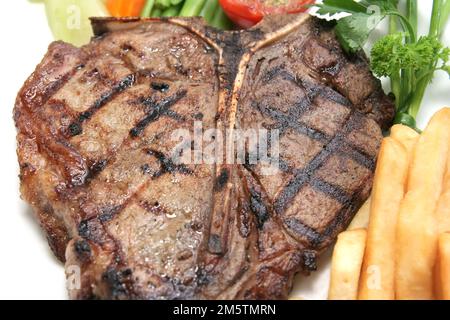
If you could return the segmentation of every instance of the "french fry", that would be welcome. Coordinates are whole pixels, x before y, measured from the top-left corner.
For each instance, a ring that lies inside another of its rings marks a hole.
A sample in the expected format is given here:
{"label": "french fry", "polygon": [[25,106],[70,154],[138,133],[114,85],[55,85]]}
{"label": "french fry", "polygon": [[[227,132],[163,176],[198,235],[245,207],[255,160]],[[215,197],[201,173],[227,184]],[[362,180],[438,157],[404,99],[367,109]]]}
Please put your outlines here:
{"label": "french fry", "polygon": [[439,235],[446,232],[450,232],[450,155],[449,153],[447,163],[447,170],[444,182],[443,190],[439,200],[436,212],[439,230]]}
{"label": "french fry", "polygon": [[370,214],[371,198],[369,198],[363,205],[355,216],[348,228],[347,230],[364,229],[368,227]]}
{"label": "french fry", "polygon": [[439,240],[437,267],[438,272],[437,276],[438,284],[437,282],[438,292],[438,298],[444,300],[450,300],[450,233],[444,233],[440,235]]}
{"label": "french fry", "polygon": [[399,209],[405,193],[409,165],[410,155],[419,135],[414,131],[404,126],[396,126],[392,128],[391,137],[384,139],[380,151],[373,187],[369,226],[367,233],[367,240],[363,266],[361,276],[358,298],[362,300],[395,300],[395,247],[397,222]]}
{"label": "french fry", "polygon": [[[438,225],[438,233],[441,235],[447,232],[450,232],[450,155],[448,155],[447,170],[446,176],[444,182],[444,188],[439,200],[436,212],[436,216]],[[440,258],[438,258],[438,262],[436,263],[435,278],[435,291],[438,298],[441,299],[443,298],[443,291],[441,277],[441,267],[439,262]]]}
{"label": "french fry", "polygon": [[366,230],[362,229],[357,230],[345,231],[339,235],[333,254],[331,270],[331,277],[328,298],[330,300],[357,300],[358,286],[364,253],[366,238]]}
{"label": "french fry", "polygon": [[395,283],[397,299],[434,299],[433,286],[433,270],[436,259],[438,239],[438,230],[435,212],[442,189],[450,141],[450,108],[437,112],[430,122],[427,128],[420,137],[416,145],[409,172],[407,193],[400,207],[397,230]]}
{"label": "french fry", "polygon": [[417,132],[409,127],[402,125],[396,125],[391,128],[390,137],[395,140],[402,144],[408,152],[410,156],[412,156],[412,152],[418,139],[419,135]]}

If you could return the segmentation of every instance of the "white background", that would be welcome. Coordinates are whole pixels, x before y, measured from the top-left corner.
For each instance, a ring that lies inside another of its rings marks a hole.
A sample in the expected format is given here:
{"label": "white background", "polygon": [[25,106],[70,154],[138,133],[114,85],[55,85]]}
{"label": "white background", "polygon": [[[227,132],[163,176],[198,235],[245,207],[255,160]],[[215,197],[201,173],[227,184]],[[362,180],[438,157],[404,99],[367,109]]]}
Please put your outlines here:
{"label": "white background", "polygon": [[[29,208],[20,198],[18,182],[18,167],[16,157],[15,129],[12,114],[16,94],[25,80],[30,75],[45,53],[52,37],[47,25],[43,4],[32,4],[25,0],[14,0],[4,4],[0,26],[2,42],[0,54],[0,82],[0,156],[0,216],[0,299],[67,299],[63,266],[53,256],[39,227],[35,221]],[[450,81],[447,76],[441,73],[437,77],[427,93],[419,119],[419,126],[423,127],[434,112],[446,105],[450,105]],[[292,297],[318,299],[326,297],[328,282],[328,269],[329,259],[326,254],[319,266],[321,271],[306,279],[298,276]],[[420,4],[420,23],[424,33],[430,16],[432,1],[422,0]],[[450,45],[450,27],[443,42],[448,46]]]}

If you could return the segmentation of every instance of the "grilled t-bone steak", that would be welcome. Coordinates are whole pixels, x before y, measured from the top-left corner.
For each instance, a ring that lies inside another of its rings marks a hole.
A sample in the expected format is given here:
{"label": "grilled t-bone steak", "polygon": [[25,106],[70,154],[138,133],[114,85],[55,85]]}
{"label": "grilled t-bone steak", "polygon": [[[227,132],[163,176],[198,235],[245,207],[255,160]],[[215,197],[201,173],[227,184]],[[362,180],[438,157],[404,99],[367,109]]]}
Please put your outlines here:
{"label": "grilled t-bone steak", "polygon": [[[81,287],[73,280],[70,298],[135,299],[281,299],[287,297],[296,273],[316,270],[316,257],[333,242],[368,196],[383,128],[387,128],[393,117],[393,102],[383,93],[379,82],[371,75],[364,55],[348,56],[343,53],[330,27],[307,15],[270,16],[254,28],[244,31],[222,32],[206,26],[200,19],[92,19],[96,36],[91,43],[79,49],[62,42],[51,43],[48,53],[19,93],[14,112],[18,133],[18,150],[22,196],[31,204],[56,256],[66,263],[66,271],[72,278],[80,267]],[[176,164],[169,155],[178,142],[170,138],[175,129],[194,130],[193,122],[201,120],[204,128],[228,129],[277,128],[280,133],[280,171],[273,175],[264,175],[260,164]]]}

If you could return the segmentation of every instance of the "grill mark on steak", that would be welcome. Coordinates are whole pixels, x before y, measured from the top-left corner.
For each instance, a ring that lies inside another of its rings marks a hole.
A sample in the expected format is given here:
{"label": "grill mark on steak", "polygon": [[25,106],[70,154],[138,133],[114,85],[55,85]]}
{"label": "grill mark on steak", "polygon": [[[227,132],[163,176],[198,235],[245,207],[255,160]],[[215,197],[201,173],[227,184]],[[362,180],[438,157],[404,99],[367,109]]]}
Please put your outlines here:
{"label": "grill mark on steak", "polygon": [[[141,187],[132,194],[127,197],[120,205],[109,207],[104,207],[99,210],[98,219],[93,219],[94,218],[83,220],[79,225],[78,230],[81,237],[95,241],[99,240],[93,234],[95,235],[96,229],[89,226],[91,225],[95,225],[94,221],[98,220],[103,228],[103,223],[111,221],[114,217],[118,215],[128,207],[131,202],[135,199],[155,180],[166,174],[170,174],[179,173],[185,175],[190,175],[194,172],[186,166],[182,164],[179,165],[174,163],[170,158],[166,157],[163,153],[153,149],[147,149],[143,151],[148,155],[155,157],[158,161],[161,167],[160,170],[156,172],[148,171],[142,173],[150,175],[150,179],[143,183]],[[158,207],[160,206],[158,202]]]}
{"label": "grill mark on steak", "polygon": [[335,228],[346,223],[345,219],[351,219],[348,213],[353,211],[357,211],[358,209],[357,203],[360,203],[361,194],[363,194],[365,189],[370,188],[371,184],[371,181],[367,181],[367,183],[362,185],[362,187],[359,192],[355,192],[351,199],[341,209],[338,213],[335,219],[330,223],[322,234],[317,245],[319,245],[328,238]]}
{"label": "grill mark on steak", "polygon": [[100,210],[101,212],[99,216],[99,219],[101,223],[107,222],[111,220],[120,212],[121,212],[126,205],[127,201],[125,204],[117,206],[111,207],[106,207]]}
{"label": "grill mark on steak", "polygon": [[152,82],[151,84],[151,88],[154,90],[159,91],[163,93],[169,90],[170,86],[168,84],[161,82]]}
{"label": "grill mark on steak", "polygon": [[298,234],[300,234],[308,239],[309,242],[315,247],[319,246],[322,238],[322,235],[311,227],[307,226],[297,219],[295,218],[287,218],[283,220],[286,225],[291,229],[295,231]]}
{"label": "grill mark on steak", "polygon": [[299,171],[288,183],[275,201],[275,210],[279,215],[284,211],[286,207],[294,198],[303,186],[313,178],[314,173],[324,162],[330,155],[340,147],[342,139],[344,139],[347,134],[358,125],[357,119],[360,119],[360,115],[356,111],[352,110],[347,121],[344,129],[340,130],[329,144],[325,146],[319,154],[315,156],[313,160],[309,162],[305,169]]}
{"label": "grill mark on steak", "polygon": [[91,258],[92,252],[91,245],[90,247],[89,242],[83,239],[81,240],[77,240],[74,245],[75,251],[79,260],[82,262],[86,262]]}
{"label": "grill mark on steak", "polygon": [[87,182],[93,179],[101,173],[106,167],[108,163],[108,160],[104,159],[103,160],[99,160],[94,162],[93,164],[89,166],[89,171],[87,176],[86,181]]}
{"label": "grill mark on steak", "polygon": [[130,74],[123,79],[118,83],[109,91],[101,95],[101,97],[95,101],[93,105],[87,110],[83,112],[78,115],[78,119],[70,124],[68,128],[68,136],[73,137],[81,134],[83,129],[82,128],[82,124],[86,121],[92,118],[93,115],[108,103],[112,101],[115,98],[121,93],[132,87],[136,82],[136,74]]}
{"label": "grill mark on steak", "polygon": [[[271,201],[259,177],[251,167],[245,164],[243,167],[250,175],[251,178],[246,178],[247,184],[247,191],[249,199],[249,205],[250,209],[256,217],[256,224],[258,229],[262,229],[266,221],[270,219],[273,214],[273,207],[270,205]],[[246,225],[246,236],[248,236],[249,231],[249,227]],[[249,185],[249,179],[253,185]]]}
{"label": "grill mark on steak", "polygon": [[276,77],[281,76],[285,79],[287,79],[291,80],[295,78],[285,70],[285,64],[280,64],[267,71],[261,79],[262,83],[267,84],[271,81],[275,79]]}
{"label": "grill mark on steak", "polygon": [[376,159],[366,153],[353,144],[348,142],[349,146],[350,147],[342,147],[336,151],[340,156],[351,159],[360,165],[372,171],[375,169],[376,163]]}
{"label": "grill mark on steak", "polygon": [[263,199],[263,197],[260,192],[252,188],[249,189],[250,197],[250,208],[254,214],[256,218],[256,224],[258,229],[262,229],[262,226],[263,228],[265,222],[270,218],[270,215],[268,207]]}
{"label": "grill mark on steak", "polygon": [[[143,174],[148,174],[151,178],[142,185],[137,191],[132,194],[119,205],[111,207],[105,207],[101,209],[98,218],[101,223],[111,221],[116,216],[126,209],[133,199],[136,199],[149,184],[154,180],[168,173],[170,174],[177,173],[185,175],[193,174],[193,171],[183,164],[175,164],[171,159],[167,157],[161,152],[151,149],[143,150],[147,155],[155,157],[158,161],[160,165],[160,170],[156,172],[151,171],[149,166],[145,164],[141,167]],[[88,234],[86,233],[89,229],[87,227],[87,220],[82,223],[80,223],[79,228],[80,235],[83,234],[88,238]]]}
{"label": "grill mark on steak", "polygon": [[147,99],[142,102],[149,108],[148,114],[141,120],[136,124],[134,128],[130,130],[130,136],[135,138],[142,134],[142,133],[149,124],[158,120],[163,115],[174,117],[180,120],[184,120],[184,117],[179,116],[175,113],[171,112],[170,108],[187,95],[187,90],[181,90],[173,95],[164,99],[160,102],[156,103],[151,99]]}
{"label": "grill mark on steak", "polygon": [[132,270],[130,269],[126,269],[122,271],[110,266],[107,270],[102,276],[102,280],[108,285],[113,299],[125,298],[130,296],[130,291],[129,287],[131,282]]}
{"label": "grill mark on steak", "polygon": [[230,178],[230,174],[228,169],[226,168],[222,168],[219,175],[216,179],[215,186],[215,191],[218,192],[222,190],[228,182]]}
{"label": "grill mark on steak", "polygon": [[257,103],[253,103],[252,105],[264,114],[277,121],[276,123],[271,125],[269,128],[280,129],[280,135],[284,135],[286,130],[290,128],[301,134],[320,142],[326,143],[331,139],[328,135],[305,124],[298,120],[314,103],[315,99],[319,96],[342,105],[346,107],[350,108],[350,102],[332,89],[318,84],[313,84],[298,78],[289,72],[283,69],[283,64],[269,70],[263,77],[264,81],[269,82],[275,79],[275,77],[280,76],[285,80],[291,81],[302,89],[306,94],[306,96],[289,109],[289,113],[285,113],[269,106],[262,106]]}
{"label": "grill mark on steak", "polygon": [[[89,168],[86,178],[82,184],[86,186],[97,176],[110,164],[114,163],[117,155],[114,151],[110,153],[105,155],[106,159],[95,160]],[[182,89],[173,96],[163,100],[162,102],[154,103],[151,96],[146,98],[142,97],[137,99],[137,103],[143,104],[146,109],[154,108],[160,106],[169,100],[170,100],[170,106],[175,105],[181,98],[176,101],[172,101],[172,98],[178,96],[185,96],[187,91]],[[176,112],[166,108],[165,112],[163,112],[159,115],[164,115],[168,117],[177,121],[184,121],[187,119],[182,115],[181,115]],[[127,139],[126,137],[117,149],[118,151],[124,147],[129,145],[133,138],[138,138],[130,134]],[[147,173],[151,173],[147,170],[150,169],[148,165],[145,164],[140,167],[145,175]],[[147,77],[145,70],[141,70],[135,74],[141,75]],[[143,123],[141,119],[130,132],[140,124]],[[142,128],[143,131],[146,128]]]}
{"label": "grill mark on steak", "polygon": [[257,106],[258,110],[262,111],[263,114],[271,118],[277,122],[271,125],[266,129],[280,129],[280,136],[284,135],[288,129],[292,129],[317,141],[324,142],[328,141],[328,137],[323,133],[317,130],[295,121],[311,104],[308,99],[304,99],[295,106],[291,108],[288,114],[285,113],[269,106]]}
{"label": "grill mark on steak", "polygon": [[325,230],[321,233],[303,223],[295,218],[290,218],[284,219],[285,224],[297,233],[306,236],[308,240],[311,244],[313,248],[319,247],[330,235],[338,226],[345,223],[345,218],[349,219],[348,218],[348,212],[351,212],[353,210],[357,210],[356,205],[358,199],[361,195],[363,191],[361,191],[356,193],[350,198],[345,203],[338,213],[335,219],[329,224]]}
{"label": "grill mark on steak", "polygon": [[193,172],[186,166],[182,164],[175,164],[171,159],[167,157],[161,152],[154,150],[151,149],[146,151],[147,155],[153,156],[158,160],[161,166],[161,169],[157,172],[153,174],[153,178],[158,178],[163,175],[167,173],[173,173],[177,172],[183,174],[192,174]]}
{"label": "grill mark on steak", "polygon": [[101,244],[106,242],[106,238],[104,232],[104,228],[102,224],[97,217],[93,217],[81,221],[78,225],[78,235],[82,238],[86,240],[90,240],[96,243]]}
{"label": "grill mark on steak", "polygon": [[[96,161],[89,167],[85,178],[79,183],[76,185],[82,185],[86,186],[108,166],[106,165],[113,163],[118,155],[114,152],[105,156],[108,158]],[[177,166],[161,153],[154,151],[157,156],[159,161],[163,161],[169,168],[173,167],[175,170],[160,171],[157,176],[160,176],[168,172],[173,172],[177,171],[186,174],[191,174],[192,172],[184,165]],[[158,105],[164,104],[166,102],[172,106],[183,97],[186,95],[187,91],[182,89],[173,96],[168,98],[157,104]],[[116,211],[108,220],[112,219],[116,215],[126,208],[131,199],[135,198],[140,191],[135,193],[125,200],[122,206],[118,206]],[[169,109],[167,109],[163,114],[177,121],[185,121],[185,117]],[[148,108],[152,107],[151,97],[138,99],[140,100],[138,101]],[[148,164],[145,164],[140,167],[144,174],[151,174],[150,168]],[[130,135],[130,139],[125,139],[118,148],[118,150],[129,144],[134,137]],[[141,70],[137,74],[147,77],[145,70]],[[182,97],[175,101],[171,98],[178,96]],[[147,154],[151,155],[152,151],[147,150]],[[142,189],[148,184],[146,182]]]}
{"label": "grill mark on steak", "polygon": [[[331,88],[320,83],[310,83],[294,75],[290,72],[286,70],[284,64],[280,64],[268,70],[262,78],[262,82],[266,84],[274,80],[278,77],[282,78],[284,80],[290,81],[304,89],[311,102],[318,96],[322,96],[322,97],[342,105],[350,108],[352,105],[350,101],[339,93],[336,87]],[[305,68],[309,68],[306,64]]]}
{"label": "grill mark on steak", "polygon": [[332,198],[340,203],[345,205],[346,204],[351,200],[351,198],[341,187],[334,185],[331,184],[321,179],[317,178],[316,178],[311,181],[309,185],[314,188],[314,189],[323,193]]}
{"label": "grill mark on steak", "polygon": [[299,86],[305,91],[308,98],[311,103],[319,96],[344,106],[351,108],[351,102],[332,88],[323,85],[319,83],[312,83],[296,76],[289,72],[285,70],[277,73],[277,75],[282,77],[282,79],[290,81]]}

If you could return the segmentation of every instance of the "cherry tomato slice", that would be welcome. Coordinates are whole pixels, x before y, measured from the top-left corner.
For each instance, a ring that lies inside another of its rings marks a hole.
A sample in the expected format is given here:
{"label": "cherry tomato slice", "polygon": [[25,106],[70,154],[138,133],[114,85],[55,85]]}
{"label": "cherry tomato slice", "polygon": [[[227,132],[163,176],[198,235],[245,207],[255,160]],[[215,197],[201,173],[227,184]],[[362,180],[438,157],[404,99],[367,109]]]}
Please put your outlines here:
{"label": "cherry tomato slice", "polygon": [[302,12],[307,10],[307,5],[316,2],[313,0],[219,0],[220,4],[227,15],[234,23],[241,27],[246,28],[250,27],[259,22],[266,15],[270,14],[293,13]]}

